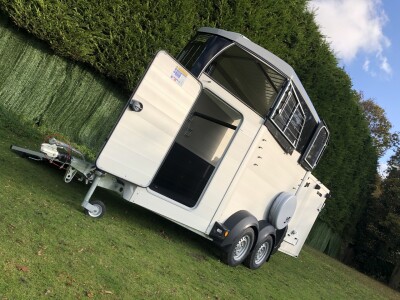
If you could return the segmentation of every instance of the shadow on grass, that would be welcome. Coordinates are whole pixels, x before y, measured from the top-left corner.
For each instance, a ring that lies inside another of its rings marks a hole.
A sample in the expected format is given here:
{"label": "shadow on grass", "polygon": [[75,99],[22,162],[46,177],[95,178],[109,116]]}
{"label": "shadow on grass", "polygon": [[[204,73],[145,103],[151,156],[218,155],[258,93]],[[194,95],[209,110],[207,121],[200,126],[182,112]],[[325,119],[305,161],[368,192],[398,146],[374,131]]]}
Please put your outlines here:
{"label": "shadow on grass", "polygon": [[[199,249],[202,255],[193,254],[197,260],[206,259],[206,257],[219,259],[220,252],[217,246],[205,238],[146,209],[125,200],[116,193],[102,188],[97,188],[92,198],[103,201],[106,206],[107,211],[103,218],[113,218],[117,222],[121,221],[121,226],[141,227],[151,231],[165,239],[170,239],[179,244],[187,244],[189,249]],[[61,185],[64,185],[63,190],[71,189],[72,198],[65,194],[61,197],[54,197],[55,200],[66,205],[77,214],[81,214],[83,218],[90,218],[84,214],[84,210],[80,205],[91,185],[87,185],[74,179],[71,183],[67,184],[63,181],[64,171],[48,163],[40,163],[32,161],[32,168],[40,168],[41,172],[45,172]],[[102,218],[97,221],[101,222]]]}
{"label": "shadow on grass", "polygon": [[215,244],[203,237],[159,215],[139,206],[124,200],[122,197],[111,191],[99,188],[92,197],[104,202],[108,211],[104,217],[106,218],[111,215],[118,220],[124,220],[124,223],[132,224],[132,226],[138,226],[145,227],[158,234],[162,238],[173,238],[174,241],[184,244],[189,244],[194,248],[201,249],[205,255],[219,259],[219,249]]}

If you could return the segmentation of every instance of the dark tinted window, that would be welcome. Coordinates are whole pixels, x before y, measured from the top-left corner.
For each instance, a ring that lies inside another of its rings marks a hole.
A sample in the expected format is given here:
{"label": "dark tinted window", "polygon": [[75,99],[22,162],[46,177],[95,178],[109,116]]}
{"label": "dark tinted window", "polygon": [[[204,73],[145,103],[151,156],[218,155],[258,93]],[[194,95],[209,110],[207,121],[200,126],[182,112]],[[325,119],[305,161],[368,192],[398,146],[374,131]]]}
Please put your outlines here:
{"label": "dark tinted window", "polygon": [[296,147],[300,138],[305,123],[306,117],[301,103],[293,89],[289,87],[282,100],[279,104],[274,113],[272,119],[275,124],[289,141],[292,146]]}
{"label": "dark tinted window", "polygon": [[324,126],[320,128],[319,128],[317,132],[315,137],[311,143],[305,154],[305,158],[304,159],[307,164],[312,168],[314,168],[318,162],[326,146],[328,141],[329,133],[326,127]]}
{"label": "dark tinted window", "polygon": [[278,95],[286,82],[286,78],[258,59],[238,46],[233,45],[220,54],[210,65],[206,70],[210,77],[211,77],[223,86],[253,110],[263,117],[267,116]]}
{"label": "dark tinted window", "polygon": [[275,126],[275,130],[271,126],[267,126],[284,149],[287,152],[291,153],[295,149],[302,154],[307,147],[317,126],[317,122],[314,117],[305,101],[295,86],[291,83],[289,83],[281,97],[271,116],[271,121]]}
{"label": "dark tinted window", "polygon": [[298,152],[302,153],[308,145],[317,126],[317,122],[313,116],[308,106],[307,105],[299,92],[297,92],[297,95],[299,99],[303,109],[305,117],[305,121],[303,129],[299,140],[296,148]]}
{"label": "dark tinted window", "polygon": [[180,54],[178,58],[178,59],[182,65],[186,67],[186,69],[191,70],[193,66],[197,60],[204,50],[205,49],[207,40],[211,37],[211,35],[205,34],[199,34],[188,44]]}

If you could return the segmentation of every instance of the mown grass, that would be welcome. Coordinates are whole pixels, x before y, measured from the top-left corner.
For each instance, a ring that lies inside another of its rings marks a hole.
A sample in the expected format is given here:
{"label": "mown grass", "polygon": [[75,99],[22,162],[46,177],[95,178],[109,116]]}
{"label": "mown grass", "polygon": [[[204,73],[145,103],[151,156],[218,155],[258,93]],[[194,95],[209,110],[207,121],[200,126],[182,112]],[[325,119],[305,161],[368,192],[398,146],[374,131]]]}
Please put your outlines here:
{"label": "mown grass", "polygon": [[0,299],[36,299],[40,298],[69,299],[93,298],[98,299],[363,299],[398,299],[400,295],[383,285],[306,246],[297,260],[278,252],[261,270],[252,271],[242,266],[232,268],[220,263],[217,249],[208,241],[150,212],[124,201],[111,193],[99,190],[94,197],[102,198],[109,210],[104,218],[97,220],[85,216],[79,205],[89,187],[79,182],[63,183],[63,171],[49,165],[22,158],[9,150],[10,143],[37,150],[42,138],[33,127],[22,127],[11,114],[1,111],[0,120]]}

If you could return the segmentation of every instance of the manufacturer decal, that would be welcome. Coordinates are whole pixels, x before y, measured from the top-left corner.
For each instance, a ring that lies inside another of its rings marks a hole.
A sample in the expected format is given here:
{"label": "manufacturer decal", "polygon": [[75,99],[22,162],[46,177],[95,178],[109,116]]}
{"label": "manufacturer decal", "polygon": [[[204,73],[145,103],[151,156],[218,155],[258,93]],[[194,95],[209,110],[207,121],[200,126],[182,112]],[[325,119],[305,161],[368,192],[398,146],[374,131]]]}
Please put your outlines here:
{"label": "manufacturer decal", "polygon": [[188,73],[188,72],[181,67],[177,65],[173,72],[171,76],[170,77],[172,80],[176,82],[179,86],[183,86],[184,83],[187,77]]}

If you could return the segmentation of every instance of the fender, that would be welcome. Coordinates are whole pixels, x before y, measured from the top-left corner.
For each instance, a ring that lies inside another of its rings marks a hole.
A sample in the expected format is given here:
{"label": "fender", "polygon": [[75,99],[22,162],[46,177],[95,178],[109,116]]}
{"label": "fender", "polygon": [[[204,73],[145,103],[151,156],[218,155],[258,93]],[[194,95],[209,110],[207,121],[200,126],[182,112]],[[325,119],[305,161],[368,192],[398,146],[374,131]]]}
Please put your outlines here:
{"label": "fender", "polygon": [[260,228],[258,237],[257,242],[253,245],[253,249],[257,243],[264,239],[269,235],[271,235],[273,238],[274,244],[272,248],[272,250],[266,260],[267,261],[269,261],[270,257],[274,252],[273,251],[277,242],[276,236],[276,232],[277,232],[276,228],[267,221],[265,220],[261,220],[259,223],[259,228]]}
{"label": "fender", "polygon": [[284,239],[286,235],[288,229],[287,225],[286,227],[280,230],[276,230],[276,239],[274,247],[271,253],[271,255],[275,253],[276,253]]}
{"label": "fender", "polygon": [[[231,216],[222,224],[216,222],[211,231],[210,235],[215,243],[222,248],[231,245],[234,240],[241,232],[247,228],[251,227],[255,227],[255,235],[258,236],[258,231],[259,225],[258,221],[252,214],[244,210],[242,210],[235,213]],[[228,231],[229,233],[225,238],[218,234],[219,228],[223,228],[223,229]]]}
{"label": "fender", "polygon": [[264,239],[269,235],[271,235],[272,236],[274,240],[274,244],[276,244],[276,228],[265,220],[261,220],[259,223],[259,232],[257,242],[258,242]]}

